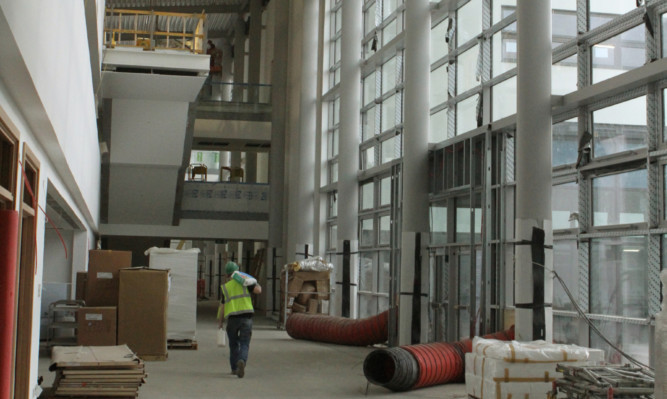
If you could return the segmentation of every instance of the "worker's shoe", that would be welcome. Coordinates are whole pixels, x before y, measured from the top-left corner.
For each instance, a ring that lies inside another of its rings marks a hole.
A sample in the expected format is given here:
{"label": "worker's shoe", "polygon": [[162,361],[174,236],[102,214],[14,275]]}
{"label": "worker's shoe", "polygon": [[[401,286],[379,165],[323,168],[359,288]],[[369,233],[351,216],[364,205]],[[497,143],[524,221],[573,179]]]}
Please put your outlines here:
{"label": "worker's shoe", "polygon": [[233,375],[237,375],[237,370],[232,370],[231,373]]}
{"label": "worker's shoe", "polygon": [[236,374],[239,378],[243,378],[244,377],[245,361],[243,360],[239,360],[237,363],[237,367]]}

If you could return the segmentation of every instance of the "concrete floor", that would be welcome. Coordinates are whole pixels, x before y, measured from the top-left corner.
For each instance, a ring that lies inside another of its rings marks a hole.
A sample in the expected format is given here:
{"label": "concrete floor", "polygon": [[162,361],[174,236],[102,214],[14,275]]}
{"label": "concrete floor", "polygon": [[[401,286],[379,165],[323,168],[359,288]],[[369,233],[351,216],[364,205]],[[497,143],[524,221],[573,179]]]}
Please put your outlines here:
{"label": "concrete floor", "polygon": [[[212,300],[198,303],[197,341],[199,350],[170,350],[168,360],[146,362],[147,381],[139,390],[139,397],[144,399],[227,398],[361,398],[365,397],[380,398],[466,398],[464,384],[452,384],[426,388],[408,392],[395,393],[385,388],[368,383],[363,373],[363,361],[373,347],[352,347],[306,341],[294,340],[283,330],[277,329],[275,320],[263,317],[255,316],[252,342],[245,377],[241,379],[229,373],[228,348],[217,348],[216,343],[217,325],[215,319],[217,303]],[[48,371],[49,357],[40,357],[39,374],[44,377],[43,387],[51,387],[55,373]]]}

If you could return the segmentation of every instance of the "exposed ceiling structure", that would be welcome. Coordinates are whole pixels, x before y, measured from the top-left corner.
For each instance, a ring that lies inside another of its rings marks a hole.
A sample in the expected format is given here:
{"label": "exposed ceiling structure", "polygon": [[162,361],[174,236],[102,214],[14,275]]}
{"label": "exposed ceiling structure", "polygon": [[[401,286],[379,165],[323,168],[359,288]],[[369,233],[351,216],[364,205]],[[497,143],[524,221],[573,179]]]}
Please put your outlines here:
{"label": "exposed ceiling structure", "polygon": [[179,13],[206,14],[206,25],[209,38],[224,37],[231,37],[233,34],[233,28],[239,14],[243,14],[249,11],[249,0],[107,0],[106,4],[107,8],[137,10],[148,10]]}

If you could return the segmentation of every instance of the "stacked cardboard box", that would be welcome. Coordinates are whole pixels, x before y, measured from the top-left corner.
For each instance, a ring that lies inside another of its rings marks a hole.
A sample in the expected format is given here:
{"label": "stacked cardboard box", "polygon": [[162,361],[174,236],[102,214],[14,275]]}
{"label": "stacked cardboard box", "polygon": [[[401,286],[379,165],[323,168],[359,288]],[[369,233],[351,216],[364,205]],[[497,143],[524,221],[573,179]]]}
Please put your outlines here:
{"label": "stacked cardboard box", "polygon": [[120,269],[132,267],[132,252],[128,251],[90,250],[89,255],[88,273],[86,281],[85,298],[86,306],[118,306],[119,274]]}
{"label": "stacked cardboard box", "polygon": [[281,275],[280,285],[281,299],[281,303],[280,322],[284,321],[285,317],[294,312],[323,313],[328,313],[327,303],[330,293],[330,271],[295,271],[288,268]]}
{"label": "stacked cardboard box", "polygon": [[129,268],[120,270],[120,279],[118,313],[118,344],[128,344],[128,347],[144,360],[167,360],[167,313],[169,278],[169,270],[142,268]]}
{"label": "stacked cardboard box", "polygon": [[137,357],[125,344],[120,346],[94,346],[54,347],[52,353],[52,363],[49,370],[57,372],[51,392],[57,397],[137,397],[139,388],[145,381],[146,375],[143,361]]}
{"label": "stacked cardboard box", "polygon": [[558,363],[574,366],[581,365],[598,365],[605,359],[603,350],[586,348],[573,345],[551,344],[544,341],[521,342],[513,341],[502,341],[477,337],[473,341],[473,352],[465,354],[465,376],[466,390],[469,397],[478,399],[545,398],[552,389],[552,381],[562,377],[562,373],[555,371]]}
{"label": "stacked cardboard box", "polygon": [[117,307],[84,307],[78,309],[77,319],[78,323],[77,334],[77,344],[83,346],[115,346],[117,341],[116,339],[117,325]]}

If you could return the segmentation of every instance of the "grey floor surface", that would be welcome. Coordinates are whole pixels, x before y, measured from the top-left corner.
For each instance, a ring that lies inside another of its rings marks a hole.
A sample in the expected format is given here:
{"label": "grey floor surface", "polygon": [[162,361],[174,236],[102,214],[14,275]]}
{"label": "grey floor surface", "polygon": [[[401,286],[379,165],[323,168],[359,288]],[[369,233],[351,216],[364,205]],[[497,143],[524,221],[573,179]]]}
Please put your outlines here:
{"label": "grey floor surface", "polygon": [[[144,399],[219,398],[386,398],[466,398],[465,386],[461,384],[450,384],[397,393],[376,385],[368,384],[363,372],[363,363],[367,354],[375,348],[368,347],[352,347],[291,339],[286,332],[277,328],[275,321],[269,318],[255,317],[249,359],[244,379],[231,375],[228,358],[228,348],[220,348],[216,346],[217,325],[215,319],[217,303],[212,300],[198,303],[198,317],[196,338],[198,343],[198,350],[169,350],[168,360],[146,362],[147,381],[139,390],[139,397]],[[48,371],[49,357],[41,355],[38,373],[45,378],[41,386],[51,387],[55,373]]]}

